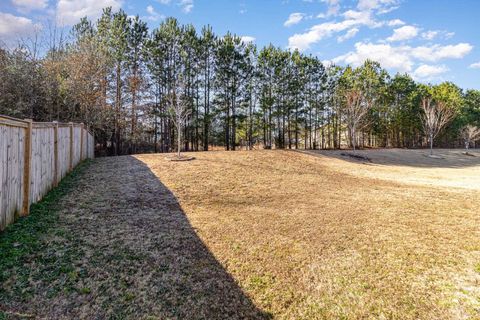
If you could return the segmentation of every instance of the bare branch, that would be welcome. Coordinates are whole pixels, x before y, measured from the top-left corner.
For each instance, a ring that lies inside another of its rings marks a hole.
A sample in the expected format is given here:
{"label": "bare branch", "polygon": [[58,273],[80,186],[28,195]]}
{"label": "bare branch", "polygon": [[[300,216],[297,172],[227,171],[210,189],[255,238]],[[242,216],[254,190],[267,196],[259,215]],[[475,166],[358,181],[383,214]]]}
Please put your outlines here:
{"label": "bare branch", "polygon": [[356,134],[357,130],[362,128],[366,117],[371,107],[371,103],[366,100],[364,95],[358,90],[349,90],[346,94],[346,104],[344,110],[345,120],[350,131],[350,135],[351,143],[355,152],[355,142]]}
{"label": "bare branch", "polygon": [[185,85],[181,80],[180,83],[172,89],[172,91],[166,98],[169,105],[168,109],[170,117],[174,124],[176,128],[177,132],[177,144],[178,142],[177,151],[177,156],[180,158],[181,145],[182,141],[182,132],[185,125],[188,119],[191,114],[191,110],[189,102],[185,93]]}
{"label": "bare branch", "polygon": [[434,102],[431,97],[423,97],[421,104],[423,112],[422,117],[422,123],[425,133],[428,137],[430,144],[430,149],[433,150],[433,141],[438,135],[441,131],[456,115],[455,109],[449,106],[445,103],[441,101]]}
{"label": "bare branch", "polygon": [[476,141],[480,139],[480,128],[477,127],[472,125],[466,125],[462,130],[462,136],[464,140],[466,150],[467,148],[467,151],[471,143]]}

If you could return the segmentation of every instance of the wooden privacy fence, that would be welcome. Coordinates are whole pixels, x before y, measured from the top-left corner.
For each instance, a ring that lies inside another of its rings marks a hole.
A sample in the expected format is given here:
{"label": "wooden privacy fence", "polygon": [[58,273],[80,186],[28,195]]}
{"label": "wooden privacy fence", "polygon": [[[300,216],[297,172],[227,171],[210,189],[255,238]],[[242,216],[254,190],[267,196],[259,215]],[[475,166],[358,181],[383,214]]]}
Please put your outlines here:
{"label": "wooden privacy fence", "polygon": [[31,204],[40,200],[51,188],[55,187],[64,176],[83,160],[94,157],[94,136],[81,124],[49,122],[33,122],[29,120],[22,120],[0,115],[0,231],[13,222],[19,216],[28,215]]}

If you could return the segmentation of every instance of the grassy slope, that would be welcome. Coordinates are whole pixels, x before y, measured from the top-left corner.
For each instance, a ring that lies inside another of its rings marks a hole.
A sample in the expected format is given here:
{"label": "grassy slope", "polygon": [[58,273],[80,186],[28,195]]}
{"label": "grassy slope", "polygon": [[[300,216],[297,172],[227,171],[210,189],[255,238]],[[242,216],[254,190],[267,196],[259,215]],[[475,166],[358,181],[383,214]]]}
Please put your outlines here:
{"label": "grassy slope", "polygon": [[[400,319],[454,319],[479,316],[480,242],[479,192],[409,185],[348,175],[331,166],[327,159],[292,152],[264,151],[260,152],[221,152],[197,153],[195,161],[179,163],[166,162],[161,154],[138,156],[175,195],[194,230],[185,241],[186,224],[174,203],[162,204],[163,200],[174,201],[151,178],[149,172],[130,170],[131,161],[124,158],[102,160],[89,168],[86,182],[81,168],[32,209],[32,215],[11,226],[0,238],[0,309],[5,306],[12,312],[60,317],[54,312],[68,312],[81,318],[96,315],[112,318],[138,318],[142,315],[174,315],[220,303],[223,295],[208,295],[213,289],[196,287],[208,277],[218,277],[221,273],[216,266],[207,265],[213,273],[201,273],[190,288],[206,293],[204,302],[189,291],[184,293],[188,299],[164,294],[170,290],[162,280],[172,281],[189,273],[201,247],[194,238],[198,235],[208,249],[261,310],[283,319],[377,318]],[[176,309],[159,309],[166,296]],[[163,213],[165,207],[174,208],[173,219]],[[71,194],[68,190],[75,190],[81,201]],[[159,263],[171,259],[168,266]],[[188,253],[189,245],[196,248]],[[183,224],[177,232],[178,222]]]}

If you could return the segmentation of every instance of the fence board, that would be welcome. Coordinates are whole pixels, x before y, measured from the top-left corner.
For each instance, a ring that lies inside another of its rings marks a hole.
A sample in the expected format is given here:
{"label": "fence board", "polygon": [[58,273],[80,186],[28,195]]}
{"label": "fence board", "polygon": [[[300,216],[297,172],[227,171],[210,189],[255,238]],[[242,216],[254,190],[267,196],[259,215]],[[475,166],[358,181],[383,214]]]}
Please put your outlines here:
{"label": "fence board", "polygon": [[[55,131],[56,123],[33,123],[30,133],[28,121],[7,117],[0,115],[0,231],[13,222],[24,210],[27,215],[29,205],[38,201],[55,185],[56,177],[59,182],[70,171],[70,160],[74,167],[85,159],[94,157],[94,138],[92,134],[84,129],[83,125],[75,124],[71,132],[69,125],[63,124],[58,124],[57,141],[57,147],[55,147]],[[27,149],[29,138],[31,142],[31,149],[29,154]],[[30,159],[30,169],[25,164],[26,159]],[[24,184],[29,180],[28,187]],[[58,161],[54,160],[57,155]],[[26,171],[30,175],[25,175]]]}
{"label": "fence board", "polygon": [[74,126],[73,131],[73,167],[75,167],[81,160],[81,132],[82,128],[77,126]]}
{"label": "fence board", "polygon": [[94,136],[90,133],[88,133],[87,138],[88,143],[87,152],[87,158],[93,159],[94,157],[94,153],[95,147],[94,149],[95,143]]}
{"label": "fence board", "polygon": [[19,215],[22,209],[23,199],[22,187],[23,181],[24,148],[25,128],[12,126],[0,126],[0,187],[2,192],[0,192],[0,230],[14,221],[15,217]]}
{"label": "fence board", "polygon": [[58,169],[58,173],[59,181],[65,177],[68,172],[69,168],[69,159],[70,155],[69,151],[70,145],[70,129],[68,126],[58,127],[58,160],[59,158],[58,165],[59,163]]}
{"label": "fence board", "polygon": [[54,184],[54,130],[51,128],[34,128],[32,134],[32,161],[30,189],[30,204],[37,202],[47,193]]}

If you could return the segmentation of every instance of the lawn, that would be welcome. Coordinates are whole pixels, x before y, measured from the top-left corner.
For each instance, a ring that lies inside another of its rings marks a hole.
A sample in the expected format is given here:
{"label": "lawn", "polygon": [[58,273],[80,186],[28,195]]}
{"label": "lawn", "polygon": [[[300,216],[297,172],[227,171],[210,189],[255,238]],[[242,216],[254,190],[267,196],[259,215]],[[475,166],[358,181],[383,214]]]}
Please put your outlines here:
{"label": "lawn", "polygon": [[[229,318],[322,319],[455,319],[480,317],[480,205],[479,158],[473,157],[464,162],[460,152],[444,151],[444,159],[431,159],[421,154],[427,152],[398,150],[368,153],[373,162],[365,163],[349,160],[334,152],[301,152],[273,150],[269,151],[192,153],[197,159],[187,162],[168,162],[163,155],[144,155],[97,159],[71,178],[68,191],[58,196],[47,213],[35,214],[15,224],[0,236],[4,254],[0,254],[0,308],[7,317],[20,315],[43,318],[225,319]],[[24,244],[19,241],[23,226],[32,224],[31,219],[41,220],[47,226],[30,231],[31,240]],[[1,266],[10,260],[8,267]]]}

